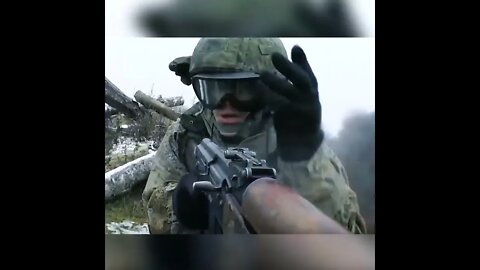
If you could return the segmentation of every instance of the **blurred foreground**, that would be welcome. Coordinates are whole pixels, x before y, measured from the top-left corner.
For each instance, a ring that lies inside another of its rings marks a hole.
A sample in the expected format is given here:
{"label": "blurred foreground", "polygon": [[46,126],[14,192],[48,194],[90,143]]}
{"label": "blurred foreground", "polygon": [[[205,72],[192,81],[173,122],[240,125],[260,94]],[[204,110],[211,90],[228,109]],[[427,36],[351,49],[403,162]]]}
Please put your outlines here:
{"label": "blurred foreground", "polygon": [[359,37],[374,36],[374,16],[375,2],[371,0],[265,0],[261,1],[251,0],[204,0],[200,1],[188,0],[128,0],[119,2],[110,0],[105,2],[106,16],[106,35],[118,33],[129,35],[166,36],[188,37],[195,36],[254,36],[349,37]]}
{"label": "blurred foreground", "polygon": [[294,235],[272,236],[268,235],[260,236],[201,236],[191,237],[169,236],[155,236],[140,237],[107,235],[105,245],[106,269],[166,269],[207,269],[211,270],[222,269],[236,270],[241,269],[349,269],[363,269],[370,270],[375,269],[375,235]]}

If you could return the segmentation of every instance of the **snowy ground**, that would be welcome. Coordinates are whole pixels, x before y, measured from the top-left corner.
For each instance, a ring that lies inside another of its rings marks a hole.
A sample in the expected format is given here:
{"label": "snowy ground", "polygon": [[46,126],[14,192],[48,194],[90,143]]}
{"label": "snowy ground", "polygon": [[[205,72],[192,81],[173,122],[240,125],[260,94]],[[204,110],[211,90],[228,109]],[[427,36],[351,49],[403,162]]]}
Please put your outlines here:
{"label": "snowy ground", "polygon": [[[153,145],[154,141],[137,142],[130,138],[120,137],[117,144],[114,144],[109,154],[110,160],[107,166],[106,163],[106,172],[111,171],[116,167],[121,166],[126,162],[155,152]],[[120,219],[114,222],[105,223],[105,234],[149,234],[147,224],[145,223],[139,223],[129,220],[132,214],[127,211],[138,211],[130,201],[127,205],[117,206],[112,209],[106,211],[115,211],[112,213],[122,213],[124,219],[119,215]],[[126,210],[126,215],[122,212]],[[135,200],[132,197],[131,200]]]}
{"label": "snowy ground", "polygon": [[140,224],[127,220],[124,221],[119,223],[115,222],[107,223],[105,225],[107,230],[106,234],[149,234],[148,228],[146,223],[142,224]]}
{"label": "snowy ground", "polygon": [[110,156],[127,153],[131,153],[135,151],[138,151],[139,149],[148,148],[148,153],[150,153],[155,150],[153,146],[154,142],[155,141],[137,142],[135,141],[131,138],[127,138],[121,137],[118,144],[114,144],[110,152]]}
{"label": "snowy ground", "polygon": [[109,171],[126,163],[155,152],[154,141],[136,142],[130,138],[119,138],[119,143],[113,145],[109,152],[105,157],[106,162],[105,167],[105,172]]}
{"label": "snowy ground", "polygon": [[[149,234],[148,227],[143,218],[143,208],[137,205],[141,198],[140,195],[129,195],[125,202],[121,201],[116,203],[110,203],[106,204],[106,211],[105,234]],[[145,141],[139,142],[125,135],[118,137],[116,144],[113,144],[111,149],[105,157],[106,162],[105,167],[105,172],[110,171],[128,162],[155,152],[156,148],[154,141]],[[119,128],[123,130],[120,134],[124,133],[128,134],[129,125],[130,121],[119,121],[115,123],[120,124]],[[105,110],[112,109],[109,105],[105,104]],[[117,222],[109,222],[113,220]]]}

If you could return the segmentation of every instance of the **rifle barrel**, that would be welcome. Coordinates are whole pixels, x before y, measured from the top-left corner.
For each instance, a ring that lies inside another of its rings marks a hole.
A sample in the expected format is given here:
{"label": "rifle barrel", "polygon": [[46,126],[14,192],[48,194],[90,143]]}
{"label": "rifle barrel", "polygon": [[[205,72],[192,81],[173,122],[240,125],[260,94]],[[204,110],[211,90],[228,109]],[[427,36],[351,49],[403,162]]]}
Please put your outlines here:
{"label": "rifle barrel", "polygon": [[249,185],[243,196],[242,211],[249,222],[258,234],[349,234],[342,226],[319,210],[312,204],[301,196],[291,188],[284,185],[274,179],[265,177],[258,179]]}

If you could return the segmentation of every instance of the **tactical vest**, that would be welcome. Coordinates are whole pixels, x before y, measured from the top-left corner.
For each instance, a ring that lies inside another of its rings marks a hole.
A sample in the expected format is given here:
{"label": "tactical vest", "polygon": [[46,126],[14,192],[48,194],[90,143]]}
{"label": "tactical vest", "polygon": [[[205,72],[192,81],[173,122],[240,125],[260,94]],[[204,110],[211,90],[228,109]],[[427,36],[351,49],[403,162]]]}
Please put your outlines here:
{"label": "tactical vest", "polygon": [[[194,155],[194,148],[200,143],[202,139],[207,138],[211,139],[220,146],[225,148],[226,146],[216,134],[214,128],[209,126],[202,115],[202,107],[200,103],[197,103],[180,116],[180,124],[186,131],[177,135],[178,148],[180,161],[184,164],[190,173],[193,169],[195,164]],[[263,131],[248,137],[234,147],[245,147],[256,152],[258,159],[265,159],[268,165],[275,168],[278,173],[277,163],[276,136],[272,121],[269,119],[268,123]]]}

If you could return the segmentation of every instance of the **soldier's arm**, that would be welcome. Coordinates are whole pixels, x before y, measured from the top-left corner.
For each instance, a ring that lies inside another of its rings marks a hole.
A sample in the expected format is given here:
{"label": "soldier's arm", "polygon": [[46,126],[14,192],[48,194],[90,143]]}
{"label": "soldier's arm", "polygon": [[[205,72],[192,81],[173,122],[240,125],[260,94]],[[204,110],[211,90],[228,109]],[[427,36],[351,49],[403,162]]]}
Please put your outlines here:
{"label": "soldier's arm", "polygon": [[143,202],[147,209],[149,226],[151,234],[167,234],[171,232],[171,227],[175,220],[172,208],[172,194],[180,178],[187,173],[185,166],[180,161],[178,155],[178,146],[176,140],[177,133],[185,132],[178,120],[170,125],[157,150],[152,169],[142,195]]}
{"label": "soldier's arm", "polygon": [[323,142],[321,145],[309,160],[293,162],[286,162],[279,157],[278,162],[279,172],[278,179],[296,189],[299,193],[316,206],[323,212],[337,221],[351,232],[358,234],[366,233],[366,227],[364,219],[361,215],[357,199],[356,194],[349,186],[347,174],[341,162],[332,150]]}

